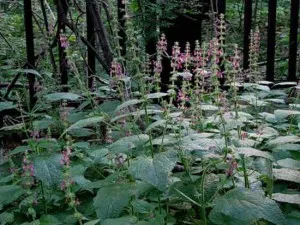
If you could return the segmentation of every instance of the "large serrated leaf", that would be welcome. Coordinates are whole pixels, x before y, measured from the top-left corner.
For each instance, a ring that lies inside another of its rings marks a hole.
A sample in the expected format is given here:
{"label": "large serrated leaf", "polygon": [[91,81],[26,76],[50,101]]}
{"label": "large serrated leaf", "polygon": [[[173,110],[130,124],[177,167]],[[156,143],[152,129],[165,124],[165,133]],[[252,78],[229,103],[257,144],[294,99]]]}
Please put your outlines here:
{"label": "large serrated leaf", "polygon": [[275,110],[274,112],[275,116],[278,120],[282,120],[290,116],[297,116],[297,115],[299,116],[300,115],[300,111],[292,110]]}
{"label": "large serrated leaf", "polygon": [[164,93],[159,92],[155,93],[147,94],[145,97],[148,99],[155,99],[164,97],[168,95],[168,93]]}
{"label": "large serrated leaf", "polygon": [[272,160],[274,159],[272,155],[268,152],[261,151],[250,147],[240,147],[236,149],[237,151],[237,153],[242,154],[246,156],[253,156],[266,158]]}
{"label": "large serrated leaf", "polygon": [[111,119],[111,122],[114,122],[125,117],[134,116],[132,117],[138,118],[142,116],[148,114],[146,115],[160,114],[164,112],[162,110],[152,109],[147,109],[147,110],[146,112],[143,108],[143,110],[139,110],[132,112],[124,114],[119,115]]}
{"label": "large serrated leaf", "polygon": [[117,112],[121,110],[130,106],[138,104],[143,102],[145,100],[137,99],[133,99],[129,100],[123,103],[116,108],[115,112]]}
{"label": "large serrated leaf", "polygon": [[97,195],[94,199],[94,201],[93,205],[94,205],[97,216],[100,220],[103,220],[109,218],[115,218],[119,216],[123,210],[125,206],[127,206],[131,198],[135,193],[135,185],[133,184],[112,184],[114,185],[107,186],[102,188],[98,190]]}
{"label": "large serrated leaf", "polygon": [[73,101],[78,99],[82,97],[81,96],[77,94],[66,92],[58,92],[56,93],[52,93],[44,96],[46,97],[48,101],[54,102],[55,101],[68,100]]}
{"label": "large serrated leaf", "polygon": [[120,217],[122,218],[112,219],[107,219],[102,222],[101,225],[131,225],[136,224],[137,220],[137,218],[135,217]]}
{"label": "large serrated leaf", "polygon": [[274,145],[278,145],[290,143],[295,143],[300,142],[300,138],[298,136],[294,136],[290,135],[292,136],[281,136],[269,141],[267,144],[271,146]]}
{"label": "large serrated leaf", "polygon": [[10,109],[17,108],[17,105],[13,105],[15,104],[12,102],[0,102],[0,112],[4,110]]}
{"label": "large serrated leaf", "polygon": [[294,169],[300,169],[300,161],[289,158],[285,158],[287,159],[282,159],[277,161],[275,165],[277,164],[282,167]]}
{"label": "large serrated leaf", "polygon": [[135,177],[137,179],[139,179],[148,183],[160,190],[163,191],[165,190],[168,184],[168,176],[171,171],[174,167],[176,163],[177,159],[177,155],[175,152],[169,151],[171,152],[167,152],[156,154],[153,159],[149,157],[147,158],[139,158],[135,161],[132,164],[129,169],[129,173]]}
{"label": "large serrated leaf", "polygon": [[145,131],[145,133],[149,133],[148,132],[153,130],[154,129],[158,127],[165,126],[165,125],[167,122],[168,121],[163,119],[161,120],[155,121],[155,122],[149,125]]}
{"label": "large serrated leaf", "polygon": [[43,182],[46,185],[51,186],[60,184],[61,180],[63,179],[62,166],[60,162],[60,161],[62,157],[59,153],[54,155],[48,156],[39,156],[35,158],[33,162],[34,166],[34,174],[36,178]]}
{"label": "large serrated leaf", "polygon": [[286,224],[286,221],[281,211],[276,202],[270,199],[265,197],[259,192],[254,192],[248,189],[242,188],[237,188],[228,192],[223,196],[218,198],[214,207],[209,216],[213,223],[223,225],[239,225],[237,224],[249,225],[261,219],[266,220],[274,224],[281,225]]}
{"label": "large serrated leaf", "polygon": [[14,214],[12,213],[4,212],[0,214],[0,224],[3,225],[10,224],[14,222]]}
{"label": "large serrated leaf", "polygon": [[39,223],[40,221],[40,225],[60,225],[62,224],[55,216],[51,215],[45,215],[41,217]]}
{"label": "large serrated leaf", "polygon": [[279,193],[275,193],[273,194],[272,195],[272,199],[279,202],[294,204],[300,205],[300,194],[285,194]]}
{"label": "large serrated leaf", "polygon": [[116,154],[117,153],[126,153],[131,149],[139,147],[145,144],[150,138],[148,135],[144,134],[139,134],[141,135],[136,135],[125,137],[120,139],[108,146],[109,151]]}
{"label": "large serrated leaf", "polygon": [[11,203],[12,202],[16,200],[22,195],[26,192],[25,191],[22,187],[15,185],[3,185],[5,186],[0,186],[0,209],[2,205],[6,205]]}
{"label": "large serrated leaf", "polygon": [[273,169],[273,173],[274,177],[278,180],[290,181],[291,182],[300,183],[300,171],[284,168],[280,169]]}
{"label": "large serrated leaf", "polygon": [[89,126],[93,126],[103,121],[104,119],[104,117],[100,116],[95,116],[97,117],[93,117],[80,120],[75,123],[65,130],[61,136],[62,136],[68,132],[72,130],[73,130]]}

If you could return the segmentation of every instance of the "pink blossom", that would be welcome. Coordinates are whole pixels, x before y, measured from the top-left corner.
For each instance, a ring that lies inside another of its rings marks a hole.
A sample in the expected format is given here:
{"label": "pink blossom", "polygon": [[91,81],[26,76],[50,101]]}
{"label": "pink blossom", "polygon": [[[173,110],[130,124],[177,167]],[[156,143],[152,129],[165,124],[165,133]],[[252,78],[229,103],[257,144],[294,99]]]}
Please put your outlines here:
{"label": "pink blossom", "polygon": [[60,43],[62,48],[66,48],[65,49],[69,47],[69,43],[67,38],[64,34],[60,34]]}

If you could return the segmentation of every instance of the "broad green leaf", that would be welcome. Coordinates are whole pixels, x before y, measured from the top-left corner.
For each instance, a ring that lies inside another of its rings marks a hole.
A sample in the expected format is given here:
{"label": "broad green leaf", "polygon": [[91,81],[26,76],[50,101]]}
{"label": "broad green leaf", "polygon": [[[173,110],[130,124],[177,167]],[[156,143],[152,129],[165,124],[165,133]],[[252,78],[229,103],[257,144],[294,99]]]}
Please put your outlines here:
{"label": "broad green leaf", "polygon": [[81,137],[81,138],[90,136],[96,133],[91,129],[85,128],[80,128],[78,129],[71,130],[68,132],[71,136],[76,137]]}
{"label": "broad green leaf", "polygon": [[275,179],[280,180],[293,182],[298,183],[300,183],[300,171],[296,170],[295,170],[284,168],[280,169],[273,169],[273,174],[275,178]]}
{"label": "broad green leaf", "polygon": [[168,93],[162,93],[159,92],[155,93],[147,94],[145,97],[148,99],[155,99],[164,97],[168,95]]}
{"label": "broad green leaf", "polygon": [[10,109],[17,108],[17,105],[13,105],[15,104],[12,102],[0,102],[0,112],[4,110]]}
{"label": "broad green leaf", "polygon": [[17,123],[19,124],[15,124],[8,126],[2,127],[0,130],[9,131],[16,131],[21,130],[25,127],[25,123]]}
{"label": "broad green leaf", "polygon": [[35,158],[34,158],[33,162],[34,166],[34,173],[37,178],[38,179],[43,182],[43,184],[50,186],[52,186],[60,184],[61,180],[63,179],[62,166],[60,162],[60,161],[62,157],[59,153],[54,155],[48,156],[39,156]]}
{"label": "broad green leaf", "polygon": [[242,188],[237,188],[227,192],[225,195],[220,197],[216,200],[215,205],[210,214],[209,217],[213,223],[223,225],[236,225],[241,224],[246,225],[250,225],[259,220],[263,219],[277,225],[283,225],[287,223],[281,211],[276,202],[270,199],[265,197],[259,192],[254,192],[248,189]]}
{"label": "broad green leaf", "polygon": [[46,98],[51,102],[57,101],[66,100],[74,101],[80,98],[81,98],[81,96],[77,94],[66,92],[56,92],[58,93],[53,93],[45,95]]}
{"label": "broad green leaf", "polygon": [[55,124],[57,122],[52,118],[43,118],[45,119],[33,121],[33,126],[34,130],[39,130],[48,129],[50,126]]}
{"label": "broad green leaf", "polygon": [[17,147],[13,150],[9,152],[9,156],[12,156],[19,153],[23,153],[30,149],[30,147],[28,146],[19,146]]}
{"label": "broad green leaf", "polygon": [[13,180],[15,177],[14,176],[16,175],[13,174],[11,174],[5,177],[1,176],[0,179],[0,184],[4,184],[9,182]]}
{"label": "broad green leaf", "polygon": [[81,164],[76,164],[78,165],[72,165],[70,169],[70,174],[73,181],[81,188],[85,190],[93,191],[92,190],[91,188],[88,188],[88,185],[92,182],[84,177],[84,172],[88,169]]}
{"label": "broad green leaf", "polygon": [[279,193],[275,193],[273,194],[272,195],[272,199],[278,202],[294,204],[300,205],[300,194],[285,194]]}
{"label": "broad green leaf", "polygon": [[4,212],[0,214],[0,224],[3,225],[10,224],[14,222],[14,214],[12,213]]}
{"label": "broad green leaf", "polygon": [[238,154],[241,154],[247,156],[253,156],[266,158],[272,160],[274,160],[272,156],[269,152],[262,151],[249,147],[240,147],[236,149]]}
{"label": "broad green leaf", "polygon": [[274,139],[269,141],[268,144],[268,145],[272,146],[273,145],[280,145],[290,143],[295,143],[300,142],[300,138],[297,136],[282,136],[278,137]]}
{"label": "broad green leaf", "polygon": [[299,210],[295,211],[295,210],[290,213],[286,215],[286,217],[288,221],[288,225],[299,225],[300,223],[300,214]]}
{"label": "broad green leaf", "polygon": [[143,109],[142,110],[138,110],[133,112],[128,113],[119,115],[111,119],[111,122],[114,122],[125,117],[133,116],[135,119],[147,114],[147,115],[160,114],[164,112],[162,110],[152,109],[148,109],[147,112]]}
{"label": "broad green leaf", "polygon": [[168,121],[163,119],[161,120],[155,121],[155,122],[149,125],[145,131],[145,133],[149,133],[148,132],[153,130],[154,129],[158,127],[164,127],[167,122]]}
{"label": "broad green leaf", "polygon": [[149,157],[145,157],[137,158],[137,160],[133,161],[130,167],[129,168],[129,173],[135,177],[137,179],[139,179],[148,183],[160,190],[163,191],[165,190],[168,184],[168,180],[169,174],[174,167],[176,163],[177,159],[177,156],[175,152],[170,151],[168,152],[160,153],[155,155],[153,159]]}
{"label": "broad green leaf", "polygon": [[280,145],[274,148],[275,151],[300,151],[300,144],[284,144]]}
{"label": "broad green leaf", "polygon": [[136,135],[125,137],[124,137],[120,139],[108,146],[108,148],[110,151],[110,152],[115,154],[118,153],[126,153],[131,149],[140,147],[149,141],[150,137],[148,135],[144,134],[139,134],[141,135]]}
{"label": "broad green leaf", "polygon": [[1,207],[1,206],[9,204],[16,200],[25,193],[25,191],[22,187],[15,185],[3,185],[5,186],[0,186],[0,209]]}
{"label": "broad green leaf", "polygon": [[277,161],[275,164],[275,165],[277,164],[281,166],[282,167],[294,169],[300,169],[300,161],[289,158],[285,158],[287,159],[282,159]]}
{"label": "broad green leaf", "polygon": [[99,224],[100,220],[98,219],[96,220],[94,220],[84,223],[84,225],[94,225]]}
{"label": "broad green leaf", "polygon": [[278,83],[274,85],[273,85],[272,89],[280,89],[286,87],[288,87],[297,86],[297,82],[282,82]]}
{"label": "broad green leaf", "polygon": [[219,139],[203,138],[193,139],[195,140],[188,138],[184,138],[182,142],[181,146],[184,150],[193,151],[217,151],[221,150],[224,145],[225,145],[223,140]]}
{"label": "broad green leaf", "polygon": [[72,125],[67,129],[65,130],[61,136],[62,136],[66,133],[72,130],[81,128],[89,126],[93,126],[103,121],[104,119],[104,117],[98,116],[94,117],[88,118],[87,119],[83,119],[78,121]]}
{"label": "broad green leaf", "polygon": [[40,221],[40,225],[60,225],[62,224],[57,218],[52,215],[45,215],[41,217],[39,223]]}
{"label": "broad green leaf", "polygon": [[299,116],[300,115],[300,111],[292,110],[283,110],[279,109],[281,110],[275,110],[274,112],[275,116],[278,120],[282,120],[290,116],[297,116],[297,115]]}
{"label": "broad green leaf", "polygon": [[147,202],[147,201],[142,200],[138,199],[136,199],[130,202],[133,207],[134,211],[138,213],[147,214],[151,213],[155,209],[155,205],[152,204]]}
{"label": "broad green leaf", "polygon": [[116,108],[115,112],[117,112],[121,110],[130,106],[138,104],[143,102],[145,100],[136,99],[133,99],[129,100],[123,103]]}
{"label": "broad green leaf", "polygon": [[135,193],[135,185],[133,184],[112,184],[114,185],[107,186],[102,188],[98,190],[97,195],[94,199],[94,205],[97,216],[100,220],[103,220],[109,218],[115,218],[119,216],[124,209],[125,206],[127,206],[131,198]]}
{"label": "broad green leaf", "polygon": [[136,224],[137,220],[137,218],[135,217],[120,217],[122,218],[112,219],[107,219],[102,222],[101,225],[132,225]]}
{"label": "broad green leaf", "polygon": [[121,103],[120,101],[108,101],[103,103],[97,108],[100,110],[104,112],[105,113],[109,114],[113,114],[113,113],[116,109]]}
{"label": "broad green leaf", "polygon": [[33,69],[16,69],[15,72],[17,73],[21,73],[32,74],[37,76],[41,78],[42,78],[41,74],[37,71]]}

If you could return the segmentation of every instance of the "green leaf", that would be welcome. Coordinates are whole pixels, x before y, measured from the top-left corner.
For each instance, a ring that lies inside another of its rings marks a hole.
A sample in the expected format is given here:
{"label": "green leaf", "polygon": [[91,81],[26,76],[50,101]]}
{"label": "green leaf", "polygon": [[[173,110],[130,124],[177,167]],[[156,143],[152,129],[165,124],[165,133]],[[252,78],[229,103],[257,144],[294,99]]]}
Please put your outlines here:
{"label": "green leaf", "polygon": [[250,157],[248,156],[253,156],[266,158],[272,160],[274,160],[273,156],[268,152],[262,151],[249,147],[240,147],[238,148],[237,149],[237,153],[240,154],[244,155]]}
{"label": "green leaf", "polygon": [[169,174],[174,167],[176,163],[177,159],[177,155],[174,151],[170,151],[168,152],[160,153],[155,155],[153,159],[149,157],[147,158],[139,158],[133,162],[132,163],[132,164],[129,168],[129,173],[135,177],[137,179],[139,179],[148,183],[160,190],[163,191],[165,190],[168,184],[168,180]]}
{"label": "green leaf", "polygon": [[65,130],[61,136],[62,136],[68,132],[75,129],[83,128],[83,127],[95,125],[103,121],[104,119],[104,117],[98,116],[94,117],[93,117],[85,119],[80,120],[75,123],[69,127],[69,128]]}
{"label": "green leaf", "polygon": [[32,69],[16,69],[15,72],[18,73],[23,73],[32,74],[37,76],[41,78],[42,78],[41,74],[37,71]]}
{"label": "green leaf", "polygon": [[138,213],[140,213],[147,214],[152,212],[153,210],[154,212],[155,207],[154,205],[149,203],[146,201],[138,199],[136,199],[130,202],[133,207],[134,211]]}
{"label": "green leaf", "polygon": [[100,110],[108,114],[113,114],[113,113],[116,109],[121,103],[120,101],[108,101],[103,103],[97,108]]}
{"label": "green leaf", "polygon": [[133,99],[129,100],[123,103],[116,108],[115,112],[121,111],[120,110],[128,107],[134,105],[138,104],[144,101],[145,100],[136,99]]}
{"label": "green leaf", "polygon": [[224,196],[218,198],[215,203],[216,203],[209,216],[213,223],[223,225],[236,225],[238,224],[249,225],[261,219],[263,219],[275,224],[280,225],[286,224],[286,221],[281,211],[276,202],[268,198],[264,197],[261,193],[252,191],[248,189],[242,188],[237,188],[227,192]]}
{"label": "green leaf", "polygon": [[5,186],[0,186],[0,209],[2,205],[6,205],[11,203],[16,200],[25,193],[24,189],[22,187],[15,185],[3,185]]}
{"label": "green leaf", "polygon": [[40,220],[40,225],[58,225],[62,224],[57,218],[51,215],[45,215],[41,217]]}
{"label": "green leaf", "polygon": [[61,181],[63,177],[62,171],[62,166],[60,162],[62,156],[59,154],[54,154],[56,155],[46,156],[40,156],[36,157],[33,161],[34,167],[34,173],[36,177],[46,185],[47,185],[51,186],[60,184]]}
{"label": "green leaf", "polygon": [[285,158],[287,159],[278,160],[275,165],[277,164],[281,166],[282,167],[294,169],[300,169],[300,161],[289,158]]}
{"label": "green leaf", "polygon": [[162,127],[165,126],[166,122],[167,124],[167,120],[162,119],[162,120],[155,121],[155,122],[149,125],[145,131],[145,133],[149,133],[149,131],[151,131],[156,128],[158,127]]}
{"label": "green leaf", "polygon": [[137,222],[137,218],[135,217],[120,217],[122,218],[112,219],[107,219],[102,222],[101,225],[132,225],[136,223]]}
{"label": "green leaf", "polygon": [[274,177],[278,180],[288,181],[298,183],[300,183],[300,171],[284,168],[280,169],[273,169],[273,173]]}
{"label": "green leaf", "polygon": [[279,202],[286,203],[295,204],[300,205],[300,194],[285,194],[279,193],[276,193],[272,194],[272,199]]}
{"label": "green leaf", "polygon": [[12,213],[5,212],[1,214],[0,215],[0,224],[3,225],[10,224],[14,222],[14,214]]}
{"label": "green leaf", "polygon": [[33,121],[33,126],[34,130],[40,130],[47,129],[52,125],[54,125],[56,121],[52,118],[44,118],[44,119],[36,121]]}
{"label": "green leaf", "polygon": [[136,135],[125,137],[120,139],[108,146],[108,148],[110,151],[110,152],[115,154],[118,153],[127,153],[130,149],[137,148],[145,144],[150,138],[148,135],[144,134],[139,134],[141,135]]}
{"label": "green leaf", "polygon": [[31,148],[28,146],[19,146],[17,147],[13,150],[10,152],[9,151],[9,156],[12,156],[16,154],[25,152]]}
{"label": "green leaf", "polygon": [[146,98],[149,99],[155,99],[164,97],[168,95],[168,93],[164,93],[156,92],[158,93],[153,93],[145,95]]}
{"label": "green leaf", "polygon": [[17,105],[13,105],[15,104],[12,102],[0,102],[0,112],[4,110],[10,109],[17,108]]}
{"label": "green leaf", "polygon": [[48,101],[52,102],[56,101],[67,100],[73,101],[78,99],[82,97],[81,96],[77,94],[66,92],[59,92],[55,93],[52,93],[44,96],[46,97]]}
{"label": "green leaf", "polygon": [[298,211],[293,211],[287,215],[286,216],[289,225],[299,225],[300,223],[300,212]]}
{"label": "green leaf", "polygon": [[98,219],[96,220],[94,220],[84,223],[84,225],[95,225],[99,223],[101,221]]}
{"label": "green leaf", "polygon": [[278,120],[282,120],[290,116],[293,116],[300,115],[300,111],[292,110],[275,110],[274,112],[275,116]]}
{"label": "green leaf", "polygon": [[94,205],[97,216],[100,220],[106,219],[109,218],[115,218],[119,216],[124,209],[125,206],[127,206],[131,198],[134,194],[135,190],[135,185],[133,184],[112,184],[114,185],[107,186],[102,188],[98,190],[97,195],[94,199]]}
{"label": "green leaf", "polygon": [[290,143],[295,143],[300,142],[300,138],[298,136],[294,136],[290,135],[292,136],[281,136],[269,141],[268,144],[269,146],[276,145],[280,145]]}

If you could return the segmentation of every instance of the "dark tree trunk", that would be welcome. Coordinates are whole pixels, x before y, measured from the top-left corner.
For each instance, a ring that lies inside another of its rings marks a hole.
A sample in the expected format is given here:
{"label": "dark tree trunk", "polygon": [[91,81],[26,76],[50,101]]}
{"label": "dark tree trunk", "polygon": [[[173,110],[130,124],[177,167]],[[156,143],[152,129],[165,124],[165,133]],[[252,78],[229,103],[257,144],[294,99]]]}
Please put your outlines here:
{"label": "dark tree trunk", "polygon": [[87,0],[87,3],[89,7],[89,11],[93,20],[93,22],[95,30],[99,44],[100,49],[101,49],[104,61],[105,62],[101,64],[107,72],[109,72],[111,63],[113,60],[113,56],[112,51],[110,45],[105,27],[100,15],[102,10],[98,7],[100,7],[95,0]]}
{"label": "dark tree trunk", "polygon": [[[24,0],[24,21],[25,25],[26,41],[27,62],[27,68],[32,69],[36,68],[35,67],[34,45],[33,25],[32,20],[32,11],[31,0]],[[26,76],[28,77],[29,85],[29,90],[30,108],[32,109],[36,103],[35,92],[34,83],[35,85],[35,75],[30,73]]]}
{"label": "dark tree trunk", "polygon": [[[44,22],[45,28],[47,32],[47,37],[49,37],[49,25],[47,16],[45,7],[44,2],[44,0],[40,0],[40,3],[42,11]],[[49,49],[48,49],[50,56],[51,63],[53,68],[53,73],[55,74],[57,73],[57,69],[54,55],[52,49],[51,45],[49,43]]]}
{"label": "dark tree trunk", "polygon": [[298,33],[299,13],[299,0],[292,0],[291,2],[291,6],[290,25],[290,34],[289,53],[289,65],[288,76],[288,80],[297,80],[296,72],[297,62],[297,41]]}
{"label": "dark tree trunk", "polygon": [[58,24],[58,37],[57,35],[59,50],[59,56],[60,70],[61,80],[62,90],[65,92],[69,91],[66,85],[68,84],[68,66],[66,54],[64,45],[63,47],[62,44],[61,40],[60,42],[62,32],[63,33],[65,33],[65,22],[67,19],[68,8],[68,4],[67,0],[57,0],[57,4]]}
{"label": "dark tree trunk", "polygon": [[226,0],[217,0],[217,12],[220,14],[225,14],[226,10]]}
{"label": "dark tree trunk", "polygon": [[[95,47],[95,32],[94,28],[93,19],[91,13],[89,9],[88,2],[86,4],[86,9],[87,27],[87,41],[90,43],[92,47]],[[95,53],[92,49],[88,47],[88,87],[91,88],[92,88],[94,79],[93,77],[95,73],[96,68],[95,65]]]}
{"label": "dark tree trunk", "polygon": [[275,54],[276,34],[276,14],[277,0],[269,0],[268,26],[267,51],[267,63],[266,80],[269,81],[274,81],[275,65]]}
{"label": "dark tree trunk", "polygon": [[245,0],[244,19],[244,41],[243,56],[244,54],[243,63],[243,69],[245,70],[249,69],[249,54],[250,38],[250,34],[252,26],[252,0]]}

